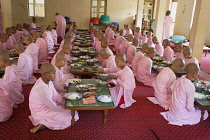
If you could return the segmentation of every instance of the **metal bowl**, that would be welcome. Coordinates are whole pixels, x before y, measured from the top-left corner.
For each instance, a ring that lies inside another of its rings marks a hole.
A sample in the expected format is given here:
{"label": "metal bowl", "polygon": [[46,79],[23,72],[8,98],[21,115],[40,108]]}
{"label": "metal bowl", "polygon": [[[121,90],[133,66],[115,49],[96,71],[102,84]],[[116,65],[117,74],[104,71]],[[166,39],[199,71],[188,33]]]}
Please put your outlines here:
{"label": "metal bowl", "polygon": [[165,67],[161,66],[158,66],[157,69],[159,71],[163,69]]}
{"label": "metal bowl", "polygon": [[80,84],[82,85],[77,85],[76,88],[77,91],[81,92],[85,92],[89,90],[89,87],[86,85]]}
{"label": "metal bowl", "polygon": [[90,59],[92,57],[88,56],[80,56],[81,59]]}
{"label": "metal bowl", "polygon": [[210,93],[210,85],[206,86],[206,89],[205,89],[207,93]]}
{"label": "metal bowl", "polygon": [[166,64],[172,64],[172,61],[168,60],[167,59]]}
{"label": "metal bowl", "polygon": [[88,50],[82,49],[84,50],[80,50],[83,55],[87,55],[88,54]]}
{"label": "metal bowl", "polygon": [[91,54],[95,54],[97,52],[94,50],[90,50],[89,53]]}
{"label": "metal bowl", "polygon": [[156,69],[158,68],[158,65],[153,65],[153,68]]}
{"label": "metal bowl", "polygon": [[204,85],[206,84],[196,82],[195,84],[194,82],[195,89],[196,87],[196,92],[200,92],[204,90],[206,86]]}
{"label": "metal bowl", "polygon": [[87,72],[92,70],[92,68],[82,68],[82,71]]}
{"label": "metal bowl", "polygon": [[95,62],[98,62],[94,59],[89,59],[88,61],[87,59],[87,64],[93,66]]}
{"label": "metal bowl", "polygon": [[73,50],[72,53],[77,54],[81,52],[78,50]]}
{"label": "metal bowl", "polygon": [[109,74],[96,74],[97,79],[99,79],[103,81],[107,81],[108,75]]}
{"label": "metal bowl", "polygon": [[79,61],[81,59],[78,57],[72,57],[71,60],[74,61]]}

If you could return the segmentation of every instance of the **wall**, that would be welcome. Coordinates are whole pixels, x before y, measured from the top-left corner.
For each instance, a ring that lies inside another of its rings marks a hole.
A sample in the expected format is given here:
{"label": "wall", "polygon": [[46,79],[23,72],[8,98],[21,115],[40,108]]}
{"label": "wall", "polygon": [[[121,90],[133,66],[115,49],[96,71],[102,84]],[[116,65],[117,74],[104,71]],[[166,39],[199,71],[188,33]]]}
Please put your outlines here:
{"label": "wall", "polygon": [[[45,4],[46,16],[45,18],[38,18],[37,20],[37,24],[38,26],[43,25],[47,25],[49,24],[54,25],[55,15],[56,12],[59,12],[61,15],[70,17],[72,21],[76,21],[80,29],[81,28],[88,28],[88,25],[90,17],[90,8],[91,0],[45,0]],[[132,24],[134,16],[135,16],[137,8],[137,0],[107,0],[107,13],[110,17],[111,21],[118,22],[122,28],[123,24],[127,23],[128,24]],[[14,26],[18,23],[25,23],[23,22],[30,23],[32,18],[28,18],[27,5],[27,1],[29,0],[22,0],[23,5],[19,5],[19,0],[12,0],[13,21]]]}

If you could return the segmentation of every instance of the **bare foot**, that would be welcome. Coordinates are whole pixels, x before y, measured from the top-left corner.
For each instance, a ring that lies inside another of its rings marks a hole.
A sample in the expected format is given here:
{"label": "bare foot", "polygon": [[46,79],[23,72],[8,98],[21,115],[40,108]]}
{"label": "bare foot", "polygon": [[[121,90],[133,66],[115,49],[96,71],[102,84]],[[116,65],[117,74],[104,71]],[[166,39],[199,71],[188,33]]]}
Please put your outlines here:
{"label": "bare foot", "polygon": [[13,109],[14,107],[15,109],[19,107],[18,106],[15,102],[13,105]]}
{"label": "bare foot", "polygon": [[47,127],[43,126],[45,125],[39,124],[38,126],[33,128],[34,129],[30,129],[31,134],[32,133],[36,133],[36,132],[41,130]]}

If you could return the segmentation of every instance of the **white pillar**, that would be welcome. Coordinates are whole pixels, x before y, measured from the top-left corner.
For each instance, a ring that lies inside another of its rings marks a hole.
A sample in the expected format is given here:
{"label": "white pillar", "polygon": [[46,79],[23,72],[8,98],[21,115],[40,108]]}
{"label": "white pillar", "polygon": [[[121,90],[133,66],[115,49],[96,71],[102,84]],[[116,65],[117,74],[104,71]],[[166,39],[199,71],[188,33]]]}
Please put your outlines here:
{"label": "white pillar", "polygon": [[167,0],[157,0],[156,12],[155,19],[154,35],[157,36],[160,41],[162,40],[163,26],[164,22],[164,18],[166,13],[165,9],[166,9]]}
{"label": "white pillar", "polygon": [[144,0],[137,0],[137,6],[136,19],[136,27],[140,27],[141,30],[142,22],[143,13],[144,5]]}
{"label": "white pillar", "polygon": [[11,0],[1,0],[1,7],[2,17],[3,29],[4,31],[7,27],[11,27],[13,25],[12,18],[12,7]]}
{"label": "white pillar", "polygon": [[193,50],[193,56],[197,58],[200,63],[201,61],[201,59],[204,45],[207,31],[208,23],[210,16],[210,9],[209,11],[210,0],[197,0],[195,12],[194,17],[191,33],[190,38],[190,45],[189,45]]}

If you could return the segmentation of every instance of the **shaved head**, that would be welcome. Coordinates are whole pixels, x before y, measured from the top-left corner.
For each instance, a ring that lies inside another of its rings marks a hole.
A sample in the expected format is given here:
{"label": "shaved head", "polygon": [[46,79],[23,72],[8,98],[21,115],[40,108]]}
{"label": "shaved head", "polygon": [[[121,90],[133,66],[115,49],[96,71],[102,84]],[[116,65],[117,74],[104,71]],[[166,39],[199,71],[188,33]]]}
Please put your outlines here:
{"label": "shaved head", "polygon": [[14,48],[18,51],[24,51],[25,49],[24,45],[20,42],[17,42],[14,46]]}
{"label": "shaved head", "polygon": [[148,49],[148,54],[156,53],[156,52],[155,48],[151,47]]}
{"label": "shaved head", "polygon": [[41,29],[45,31],[46,31],[46,27],[47,26],[44,25],[40,26],[40,31]]}
{"label": "shaved head", "polygon": [[4,30],[7,32],[9,32],[13,30],[9,27],[8,27]]}
{"label": "shaved head", "polygon": [[110,44],[109,43],[109,40],[107,38],[103,38],[101,41],[106,45]]}
{"label": "shaved head", "polygon": [[35,31],[31,34],[34,34],[32,35],[38,38],[40,38],[40,36],[41,36],[39,32]]}
{"label": "shaved head", "polygon": [[164,43],[168,44],[169,47],[170,45],[170,41],[168,39],[164,39],[163,42]]}
{"label": "shaved head", "polygon": [[132,41],[134,37],[133,34],[129,34],[128,37],[128,39],[132,39]]}
{"label": "shaved head", "polygon": [[179,43],[175,43],[175,47],[182,48],[183,48],[183,43],[181,42],[177,42]]}
{"label": "shaved head", "polygon": [[5,33],[2,33],[1,36],[2,39],[7,39],[8,37],[9,36]]}
{"label": "shaved head", "polygon": [[185,63],[183,59],[179,58],[178,58],[174,60],[172,64],[174,66],[178,66],[182,68],[184,67]]}
{"label": "shaved head", "polygon": [[185,55],[189,54],[192,54],[192,49],[188,47],[186,47],[183,52],[183,54],[187,54]]}
{"label": "shaved head", "polygon": [[99,33],[100,38],[103,40],[105,38],[105,34],[103,33]]}
{"label": "shaved head", "polygon": [[138,38],[134,38],[133,40],[133,44],[135,44],[139,43],[139,39]]}
{"label": "shaved head", "polygon": [[63,46],[63,49],[71,49],[72,47],[72,45],[70,43],[66,42],[65,42]]}
{"label": "shaved head", "polygon": [[145,53],[148,53],[149,45],[148,43],[144,43],[142,46],[142,47],[141,51]]}
{"label": "shaved head", "polygon": [[10,62],[10,57],[8,53],[7,52],[3,52],[1,53],[0,54],[0,60],[2,60],[6,62]]}
{"label": "shaved head", "polygon": [[187,73],[199,72],[199,66],[198,68],[197,64],[193,63],[189,63],[188,65],[187,63],[186,69]]}
{"label": "shaved head", "polygon": [[118,59],[122,61],[126,62],[126,58],[125,54],[120,53],[116,55],[116,59]]}
{"label": "shaved head", "polygon": [[65,54],[61,52],[57,54],[56,57],[56,62],[58,62],[64,60],[65,60]]}
{"label": "shaved head", "polygon": [[25,35],[24,38],[24,40],[26,40],[30,42],[33,42],[33,39],[31,35],[29,34],[30,35]]}
{"label": "shaved head", "polygon": [[120,33],[121,35],[125,33],[125,31],[124,30],[120,30]]}
{"label": "shaved head", "polygon": [[102,56],[107,56],[112,54],[109,53],[111,52],[107,50],[109,49],[103,48],[102,48],[100,52],[101,57]]}
{"label": "shaved head", "polygon": [[48,63],[44,63],[43,65],[42,63],[42,67],[41,65],[40,71],[42,75],[46,73],[50,73],[55,71],[55,68],[52,64]]}
{"label": "shaved head", "polygon": [[158,41],[157,35],[156,37],[155,35],[152,39],[152,40],[157,41]]}

